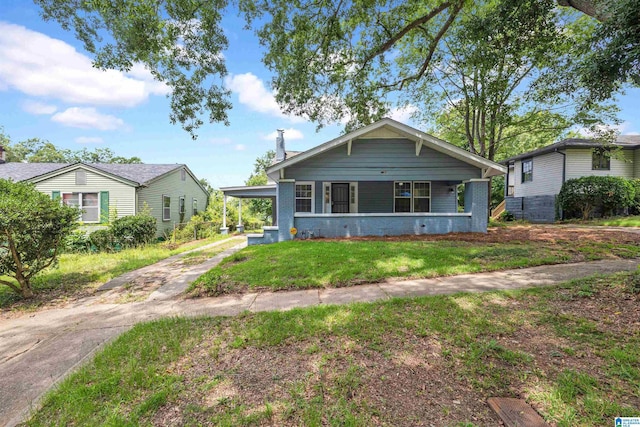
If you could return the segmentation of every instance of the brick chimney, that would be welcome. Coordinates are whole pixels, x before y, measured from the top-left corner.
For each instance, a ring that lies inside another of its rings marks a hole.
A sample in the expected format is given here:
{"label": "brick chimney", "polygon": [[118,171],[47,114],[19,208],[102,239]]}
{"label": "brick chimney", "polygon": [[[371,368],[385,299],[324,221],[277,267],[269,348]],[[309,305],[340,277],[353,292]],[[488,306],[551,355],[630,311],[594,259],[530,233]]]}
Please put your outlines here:
{"label": "brick chimney", "polygon": [[6,153],[3,146],[0,145],[0,164],[6,163]]}
{"label": "brick chimney", "polygon": [[278,137],[277,135],[276,142],[276,157],[275,159],[276,163],[279,162],[286,160],[285,143],[284,138],[283,133],[284,135],[284,129],[277,129]]}

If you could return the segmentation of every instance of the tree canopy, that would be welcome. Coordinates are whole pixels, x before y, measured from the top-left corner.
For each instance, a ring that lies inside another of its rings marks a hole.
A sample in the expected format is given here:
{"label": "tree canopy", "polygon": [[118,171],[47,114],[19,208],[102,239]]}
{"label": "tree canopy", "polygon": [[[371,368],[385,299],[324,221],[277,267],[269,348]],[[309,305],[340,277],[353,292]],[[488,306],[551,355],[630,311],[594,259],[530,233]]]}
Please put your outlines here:
{"label": "tree canopy", "polygon": [[[348,119],[351,127],[370,122],[386,114],[394,93],[414,93],[431,79],[438,78],[437,69],[447,54],[447,45],[459,44],[469,33],[478,35],[466,17],[478,10],[511,6],[511,13],[500,15],[506,24],[517,25],[532,41],[567,37],[563,29],[578,23],[582,33],[570,50],[559,56],[555,64],[547,63],[544,69],[557,79],[547,79],[548,93],[573,93],[578,89],[586,95],[580,99],[580,106],[589,109],[592,103],[608,99],[625,83],[640,84],[640,35],[637,11],[640,7],[640,0],[525,0],[521,2],[506,0],[424,0],[419,2],[374,0],[330,1],[247,0],[194,2],[190,0],[165,0],[123,1],[35,0],[41,7],[44,18],[56,20],[66,29],[73,30],[86,49],[94,55],[95,65],[103,69],[129,70],[135,63],[141,63],[159,80],[171,87],[171,122],[179,123],[194,136],[205,114],[214,122],[228,123],[227,111],[232,106],[222,78],[227,74],[223,52],[229,45],[221,24],[222,16],[235,7],[255,29],[266,51],[263,61],[275,74],[273,85],[277,100],[284,111],[305,117],[320,124]],[[521,12],[525,10],[549,10],[547,14]],[[516,42],[504,38],[503,47]],[[583,118],[578,110],[575,120]],[[568,8],[576,13],[567,15]]]}
{"label": "tree canopy", "polygon": [[31,138],[24,141],[12,143],[10,139],[4,132],[0,130],[0,143],[5,149],[7,154],[6,161],[11,162],[44,163],[74,163],[78,162],[91,163],[142,163],[141,159],[135,156],[130,158],[118,156],[109,148],[96,148],[92,151],[85,148],[79,150],[61,149],[49,141],[38,138]]}

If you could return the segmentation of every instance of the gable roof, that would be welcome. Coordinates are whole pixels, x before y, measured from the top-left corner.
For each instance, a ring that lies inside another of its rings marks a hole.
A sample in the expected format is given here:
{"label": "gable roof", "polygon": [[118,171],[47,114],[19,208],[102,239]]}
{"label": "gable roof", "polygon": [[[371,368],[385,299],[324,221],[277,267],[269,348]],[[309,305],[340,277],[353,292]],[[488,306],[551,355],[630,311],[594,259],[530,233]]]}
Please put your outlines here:
{"label": "gable roof", "polygon": [[125,181],[131,185],[136,186],[147,185],[149,182],[177,169],[184,167],[188,170],[186,165],[178,164],[87,164],[79,162],[80,163],[8,163],[0,164],[0,178],[11,179],[15,181],[28,181],[37,182],[70,170],[81,167],[100,173],[108,175],[119,180]]}
{"label": "gable roof", "polygon": [[432,149],[484,170],[483,176],[487,177],[505,174],[507,169],[499,164],[455,146],[445,141],[389,118],[385,118],[377,122],[346,134],[277,163],[267,169],[267,174],[272,176],[275,172],[326,152],[337,147],[347,144],[351,141],[361,138],[366,138],[366,135],[378,130],[392,131],[399,136],[414,141]]}
{"label": "gable roof", "polygon": [[[514,161],[549,153],[570,148],[588,148],[601,147],[605,145],[603,142],[591,139],[575,138],[569,138],[538,149],[514,156],[501,162],[503,164],[507,164]],[[619,135],[613,144],[624,149],[633,149],[640,148],[640,135]]]}

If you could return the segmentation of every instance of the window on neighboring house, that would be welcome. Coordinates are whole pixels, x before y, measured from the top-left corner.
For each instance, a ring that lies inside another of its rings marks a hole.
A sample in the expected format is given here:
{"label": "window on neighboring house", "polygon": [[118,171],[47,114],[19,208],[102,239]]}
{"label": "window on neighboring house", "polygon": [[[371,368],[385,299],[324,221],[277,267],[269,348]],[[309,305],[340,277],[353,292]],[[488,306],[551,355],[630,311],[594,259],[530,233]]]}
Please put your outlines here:
{"label": "window on neighboring house", "polygon": [[62,198],[64,205],[79,207],[82,211],[79,219],[83,222],[100,222],[100,212],[99,193],[63,193]]}
{"label": "window on neighboring house", "polygon": [[86,185],[86,171],[82,170],[77,170],[75,173],[75,177],[76,185]]}
{"label": "window on neighboring house", "polygon": [[185,198],[186,197],[182,196],[180,197],[179,198],[179,212],[180,214],[184,214],[186,212],[185,207]]}
{"label": "window on neighboring house", "polygon": [[181,169],[181,180],[184,181],[186,180],[186,173],[185,169]]}
{"label": "window on neighboring house", "polygon": [[169,221],[171,218],[171,200],[170,196],[163,195],[162,197],[163,203],[163,221]]}
{"label": "window on neighboring house", "polygon": [[314,187],[313,183],[308,183],[296,183],[295,188],[295,212],[304,212],[309,213],[313,212],[313,187]]}
{"label": "window on neighboring house", "polygon": [[533,162],[532,158],[527,160],[523,160],[522,163],[522,175],[521,173],[522,182],[531,182],[533,177]]}
{"label": "window on neighboring house", "polygon": [[426,181],[399,181],[394,183],[394,212],[398,213],[409,212],[430,212],[430,182]]}
{"label": "window on neighboring house", "polygon": [[197,199],[194,198],[192,202],[192,205],[193,215],[197,215],[198,213],[198,203]]}
{"label": "window on neighboring house", "polygon": [[594,148],[592,152],[592,170],[610,170],[610,151],[606,148]]}

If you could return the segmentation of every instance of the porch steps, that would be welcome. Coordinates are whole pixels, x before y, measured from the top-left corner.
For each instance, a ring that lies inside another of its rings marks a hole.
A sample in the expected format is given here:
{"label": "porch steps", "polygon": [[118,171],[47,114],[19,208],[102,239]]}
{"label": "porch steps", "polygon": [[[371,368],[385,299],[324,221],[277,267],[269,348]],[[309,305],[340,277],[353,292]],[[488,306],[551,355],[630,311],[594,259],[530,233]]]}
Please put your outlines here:
{"label": "porch steps", "polygon": [[277,226],[264,226],[263,229],[263,234],[247,234],[247,244],[251,245],[274,243],[279,241],[279,230]]}
{"label": "porch steps", "polygon": [[506,198],[497,206],[491,212],[491,219],[495,220],[499,218],[501,214],[505,211],[506,202]]}

